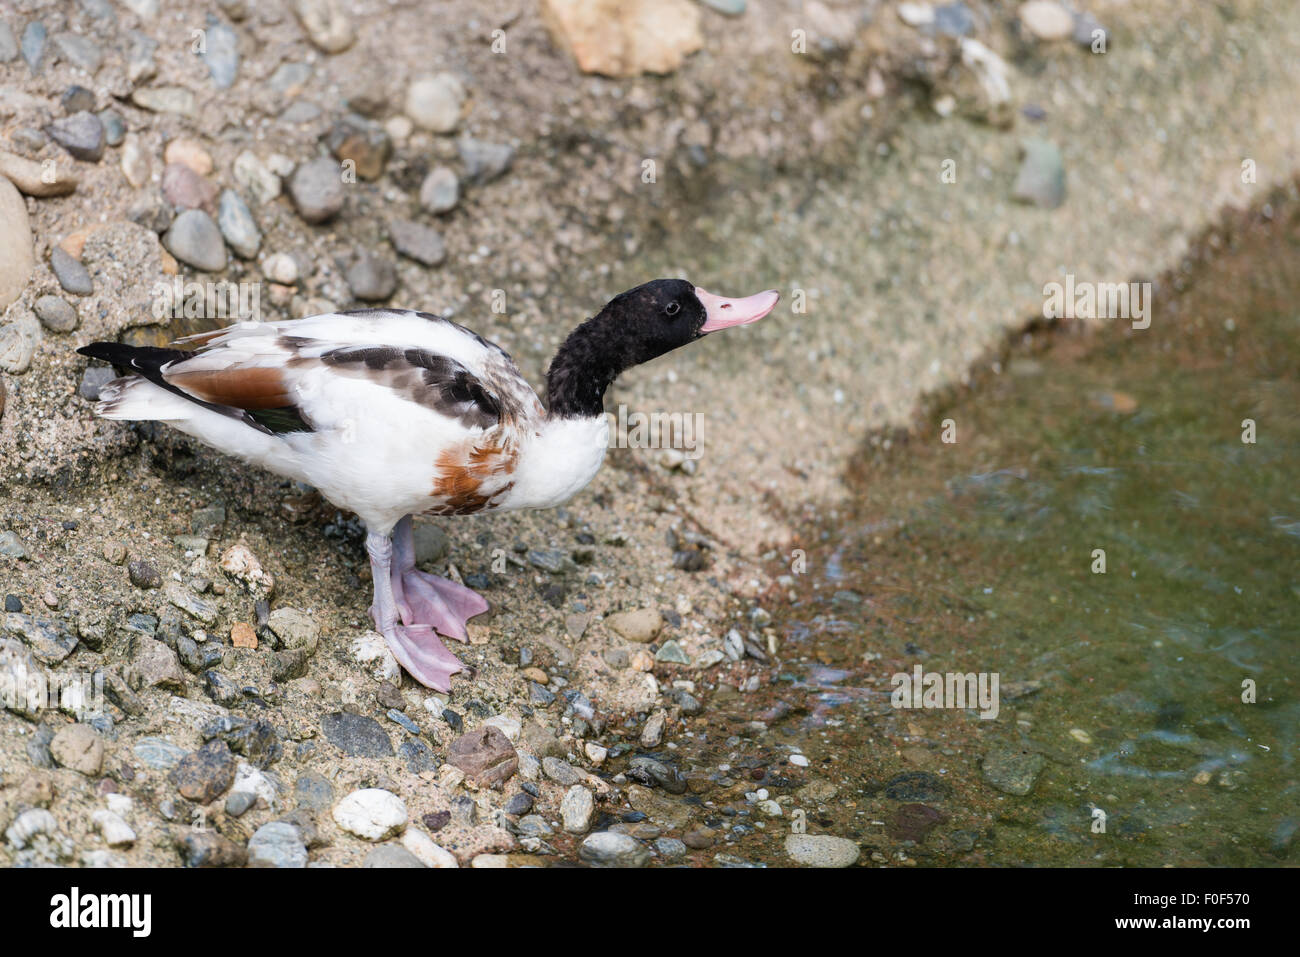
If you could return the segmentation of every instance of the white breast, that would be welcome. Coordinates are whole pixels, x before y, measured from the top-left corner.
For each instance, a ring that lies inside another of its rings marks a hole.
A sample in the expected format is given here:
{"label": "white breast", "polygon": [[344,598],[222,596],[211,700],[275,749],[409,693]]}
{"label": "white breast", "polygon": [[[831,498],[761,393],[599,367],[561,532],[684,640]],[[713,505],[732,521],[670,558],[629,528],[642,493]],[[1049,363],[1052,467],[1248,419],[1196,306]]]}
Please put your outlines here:
{"label": "white breast", "polygon": [[538,424],[523,443],[512,489],[501,498],[498,507],[505,509],[548,508],[565,502],[588,484],[599,470],[604,458],[609,438],[608,418],[602,415],[593,418],[545,420]]}

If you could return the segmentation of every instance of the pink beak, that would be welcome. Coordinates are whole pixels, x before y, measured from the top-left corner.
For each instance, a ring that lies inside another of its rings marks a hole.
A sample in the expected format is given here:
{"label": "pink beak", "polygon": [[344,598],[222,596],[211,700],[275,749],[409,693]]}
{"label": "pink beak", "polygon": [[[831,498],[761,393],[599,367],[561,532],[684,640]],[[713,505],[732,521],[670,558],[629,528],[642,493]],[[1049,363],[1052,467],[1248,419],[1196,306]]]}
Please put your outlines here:
{"label": "pink beak", "polygon": [[726,328],[753,323],[767,315],[775,306],[779,299],[779,291],[770,290],[743,298],[727,298],[715,295],[696,286],[694,292],[706,309],[706,319],[700,330],[704,334]]}

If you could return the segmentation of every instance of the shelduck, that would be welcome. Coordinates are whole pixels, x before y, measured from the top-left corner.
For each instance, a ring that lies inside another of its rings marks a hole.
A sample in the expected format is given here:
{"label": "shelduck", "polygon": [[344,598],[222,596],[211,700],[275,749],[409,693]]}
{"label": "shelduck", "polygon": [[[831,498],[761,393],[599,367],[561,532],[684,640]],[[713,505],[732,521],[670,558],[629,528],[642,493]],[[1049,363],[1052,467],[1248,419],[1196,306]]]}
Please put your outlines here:
{"label": "shelduck", "polygon": [[312,486],[334,505],[355,512],[365,524],[375,591],[370,614],[402,667],[420,684],[446,692],[462,664],[438,636],[467,640],[466,622],[489,608],[483,597],[459,583],[415,569],[412,515],[456,516],[503,509],[546,508],[563,503],[593,480],[609,443],[603,394],[620,373],[716,331],[757,321],[774,309],[780,294],[774,289],[736,300],[714,295],[683,280],[659,279],[625,291],[570,333],[549,365],[545,408],[505,350],[452,321],[424,312],[372,308],[277,322],[247,322],[180,340],[170,349],[96,342],[77,351],[112,364],[120,375],[103,389],[95,412],[106,419],[160,420],[218,450]]}

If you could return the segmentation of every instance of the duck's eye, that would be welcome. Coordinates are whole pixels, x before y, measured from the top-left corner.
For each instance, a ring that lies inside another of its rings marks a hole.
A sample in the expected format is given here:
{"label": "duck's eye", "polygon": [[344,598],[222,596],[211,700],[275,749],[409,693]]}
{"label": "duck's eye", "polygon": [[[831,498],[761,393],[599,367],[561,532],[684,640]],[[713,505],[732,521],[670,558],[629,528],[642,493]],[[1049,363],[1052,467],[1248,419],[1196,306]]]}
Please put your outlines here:
{"label": "duck's eye", "polygon": [[675,301],[668,303],[665,309],[666,314],[670,316],[676,315],[681,308],[679,303]]}

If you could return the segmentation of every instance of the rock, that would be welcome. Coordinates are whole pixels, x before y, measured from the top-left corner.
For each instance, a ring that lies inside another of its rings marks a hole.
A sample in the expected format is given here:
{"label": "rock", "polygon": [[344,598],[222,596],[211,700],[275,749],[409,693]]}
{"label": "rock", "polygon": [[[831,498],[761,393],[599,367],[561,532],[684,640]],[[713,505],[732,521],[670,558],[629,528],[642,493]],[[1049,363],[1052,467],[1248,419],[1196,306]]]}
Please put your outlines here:
{"label": "rock", "polygon": [[249,866],[285,868],[305,868],[308,863],[308,851],[299,828],[289,823],[275,820],[263,825],[250,838],[247,846]]}
{"label": "rock", "polygon": [[344,199],[344,189],[338,165],[332,160],[321,158],[300,165],[289,180],[289,193],[301,217],[308,223],[319,224],[330,220],[341,211]]}
{"label": "rock", "polygon": [[57,296],[48,295],[38,298],[34,304],[34,311],[47,330],[58,333],[67,333],[76,329],[78,322],[78,316],[75,308],[65,300]]}
{"label": "rock", "polygon": [[162,583],[161,575],[151,563],[143,560],[138,560],[128,563],[128,576],[131,584],[138,588],[145,589],[155,589],[160,587]]}
{"label": "rock", "polygon": [[336,54],[348,49],[355,40],[355,32],[340,0],[294,0],[294,13],[313,45],[325,53]]}
{"label": "rock", "polygon": [[944,35],[956,37],[967,36],[975,32],[976,26],[974,17],[969,7],[959,1],[942,5],[934,9],[933,14],[935,28],[937,32]]}
{"label": "rock", "polygon": [[70,115],[85,111],[93,111],[95,106],[95,94],[84,86],[73,84],[66,89],[60,99],[60,105],[66,114]]}
{"label": "rock", "polygon": [[691,659],[677,641],[669,639],[662,644],[654,656],[654,660],[662,662],[687,665],[691,665]]}
{"label": "rock", "polygon": [[25,195],[41,198],[65,195],[74,191],[80,182],[69,163],[42,164],[0,149],[0,176],[8,179]]}
{"label": "rock", "polygon": [[264,570],[258,558],[244,545],[238,544],[230,547],[222,554],[219,563],[222,570],[228,577],[237,582],[253,597],[260,600],[268,598],[274,589],[274,578]]}
{"label": "rock", "polygon": [[1020,202],[1036,205],[1041,208],[1052,209],[1059,207],[1065,199],[1065,173],[1060,149],[1052,142],[1032,138],[1022,144],[1023,158],[1013,189],[1013,198]]}
{"label": "rock", "polygon": [[594,800],[590,790],[580,785],[573,785],[567,792],[561,803],[560,811],[564,829],[571,834],[585,834],[590,828],[594,807]]}
{"label": "rock", "polygon": [[33,75],[39,71],[46,47],[47,35],[46,29],[40,21],[34,20],[28,23],[21,36],[20,49],[23,57]]}
{"label": "rock", "polygon": [[656,609],[644,608],[616,613],[605,617],[606,628],[626,640],[637,643],[646,643],[651,641],[657,636],[663,625],[663,618]]}
{"label": "rock", "polygon": [[556,43],[569,51],[582,71],[616,77],[630,77],[645,73],[669,73],[678,68],[686,57],[703,46],[698,8],[687,0],[543,0],[541,7],[542,18]]}
{"label": "rock", "polygon": [[310,654],[314,654],[318,647],[321,628],[310,614],[291,607],[281,607],[271,612],[267,624],[286,648],[303,648]]}
{"label": "rock", "polygon": [[461,770],[470,781],[482,788],[498,787],[518,771],[518,757],[514,747],[504,733],[497,728],[489,725],[456,738],[449,747],[447,762]]}
{"label": "rock", "polygon": [[935,13],[933,8],[929,3],[919,2],[905,2],[898,5],[896,12],[902,22],[915,28],[929,27],[935,23]]}
{"label": "rock", "polygon": [[206,177],[213,172],[214,165],[211,155],[197,140],[186,138],[175,138],[168,141],[163,152],[163,160],[166,165],[178,164],[187,168],[200,177]]}
{"label": "rock", "polygon": [[987,784],[1005,793],[1020,796],[1030,794],[1045,764],[1045,759],[1037,753],[1015,749],[995,749],[986,754],[982,763],[982,775]]}
{"label": "rock", "polygon": [[185,686],[185,677],[175,652],[161,641],[146,637],[139,637],[133,643],[134,647],[130,667],[145,687],[161,687],[181,691]]}
{"label": "rock", "polygon": [[[34,315],[24,309],[16,310],[18,317],[14,322],[0,326],[0,371],[18,375],[24,373],[29,368],[35,352],[35,347],[42,337],[41,325]],[[5,264],[0,262],[0,272]]]}
{"label": "rock", "polygon": [[115,371],[108,367],[99,366],[87,368],[83,375],[78,390],[80,396],[89,401],[98,401],[102,387],[117,377]]}
{"label": "rock", "polygon": [[434,229],[409,220],[395,220],[390,223],[389,233],[394,247],[400,254],[430,267],[437,266],[445,259],[446,251],[441,235]]}
{"label": "rock", "polygon": [[333,811],[333,819],[343,829],[366,840],[377,842],[385,840],[405,830],[408,818],[407,809],[403,801],[390,791],[374,788],[355,790],[342,799]]}
{"label": "rock", "polygon": [[353,660],[377,681],[396,680],[400,674],[400,668],[387,643],[383,636],[376,632],[368,631],[353,639],[350,648]]}
{"label": "rock", "polygon": [[202,622],[207,625],[212,625],[216,622],[218,611],[214,605],[198,597],[192,590],[177,583],[169,582],[164,589],[167,600],[174,606],[193,618]]}
{"label": "rock", "polygon": [[235,82],[239,66],[238,36],[232,29],[221,22],[213,14],[208,14],[206,22],[206,48],[201,55],[208,68],[212,82],[219,89],[227,89]]}
{"label": "rock", "polygon": [[170,773],[169,780],[175,785],[182,796],[198,804],[208,804],[223,794],[233,784],[236,767],[236,762],[226,743],[220,740],[211,740],[197,751],[187,754]]}
{"label": "rock", "polygon": [[120,164],[124,175],[130,185],[139,190],[149,181],[151,174],[151,165],[147,154],[144,150],[136,134],[127,134],[122,146]]}
{"label": "rock", "polygon": [[316,811],[323,811],[333,803],[333,790],[329,781],[322,775],[313,771],[309,771],[300,775],[295,782],[295,797],[298,807]]}
{"label": "rock", "polygon": [[93,283],[89,273],[81,263],[56,245],[51,251],[50,264],[62,288],[67,292],[83,296],[92,294],[94,290]]}
{"label": "rock", "polygon": [[[26,205],[16,187],[6,179],[0,179],[0,313],[21,295],[35,267],[32,235]],[[3,354],[6,350],[4,344],[0,342],[0,367],[8,371],[17,371],[9,366],[17,366],[16,356],[9,359]],[[26,362],[22,363],[22,371],[26,370],[31,357],[28,353]]]}
{"label": "rock", "polygon": [[415,561],[417,565],[422,565],[436,562],[445,556],[450,549],[450,541],[445,531],[437,525],[416,521],[413,525],[413,541]]}
{"label": "rock", "polygon": [[503,175],[509,168],[516,152],[512,146],[465,137],[457,141],[457,148],[461,159],[466,169],[466,177],[475,184],[485,184]]}
{"label": "rock", "polygon": [[126,127],[124,118],[116,110],[108,109],[96,114],[104,129],[105,140],[106,146],[115,147],[121,145],[125,137]]}
{"label": "rock", "polygon": [[1050,41],[1065,39],[1072,35],[1074,28],[1074,18],[1062,5],[1052,0],[1031,0],[1019,6],[1018,16],[1021,23],[1030,34],[1039,40]]}
{"label": "rock", "polygon": [[662,709],[658,709],[647,719],[640,736],[641,747],[652,750],[659,747],[662,742],[666,721],[666,712]]}
{"label": "rock", "polygon": [[558,758],[548,756],[543,758],[542,765],[544,776],[566,787],[581,783],[583,779],[583,775],[566,762]]}
{"label": "rock", "polygon": [[222,235],[231,248],[242,258],[250,259],[256,256],[261,244],[261,235],[249,208],[234,190],[228,189],[221,192],[218,208],[218,226]]}
{"label": "rock", "polygon": [[270,169],[252,151],[244,150],[236,158],[232,167],[232,174],[235,182],[244,193],[250,197],[255,205],[263,205],[280,196],[282,185],[280,177]]}
{"label": "rock", "polygon": [[357,176],[364,180],[375,180],[382,174],[392,150],[392,145],[388,135],[380,125],[351,114],[336,123],[327,136],[326,142],[333,155],[341,162],[352,162]]}
{"label": "rock", "polygon": [[788,834],[785,840],[785,852],[797,863],[812,867],[841,868],[851,866],[859,858],[860,850],[857,844],[848,839],[830,835],[805,834]]}
{"label": "rock", "polygon": [[602,831],[588,835],[583,841],[579,849],[579,859],[596,867],[631,868],[643,867],[649,862],[650,853],[641,843],[628,835],[609,831]]}
{"label": "rock", "polygon": [[1082,11],[1075,14],[1072,38],[1076,44],[1089,49],[1094,49],[1094,44],[1098,44],[1094,52],[1102,52],[1106,49],[1109,42],[1109,33],[1091,12]]}
{"label": "rock", "polygon": [[61,58],[67,63],[92,75],[98,70],[103,60],[103,55],[97,44],[88,38],[74,33],[64,31],[52,35],[51,40]]}
{"label": "rock", "polygon": [[427,867],[436,868],[459,868],[455,857],[448,851],[437,844],[422,831],[415,828],[408,828],[403,834],[401,840],[402,846]]}
{"label": "rock", "polygon": [[437,133],[453,132],[459,123],[466,94],[464,87],[456,76],[444,72],[436,75],[416,78],[408,88],[405,104],[405,113],[417,127]]}
{"label": "rock", "polygon": [[194,830],[188,831],[179,843],[179,848],[187,867],[243,867],[247,861],[247,850],[214,830],[208,829],[200,831]]}
{"label": "rock", "polygon": [[148,766],[157,770],[169,770],[177,766],[190,752],[162,738],[156,737],[143,737],[136,740],[132,750],[136,756]]}
{"label": "rock", "polygon": [[322,730],[327,740],[349,756],[374,758],[393,756],[392,742],[377,721],[371,717],[345,712],[336,712],[325,715],[322,719]]}
{"label": "rock", "polygon": [[362,864],[362,868],[424,868],[426,865],[410,851],[401,845],[386,844],[375,848],[368,853]]}
{"label": "rock", "polygon": [[104,128],[98,117],[87,111],[81,111],[47,124],[43,129],[50,137],[76,159],[89,162],[96,162],[102,157],[105,146]]}
{"label": "rock", "polygon": [[50,754],[59,765],[87,776],[94,776],[99,774],[103,764],[105,749],[103,740],[90,726],[83,724],[75,724],[66,726],[56,733],[49,746]]}
{"label": "rock", "polygon": [[283,253],[276,253],[266,258],[263,264],[264,275],[273,282],[285,285],[293,285],[297,283],[300,277],[299,267],[293,257]]}
{"label": "rock", "polygon": [[11,612],[5,614],[2,623],[4,631],[20,639],[26,644],[37,661],[48,666],[60,665],[75,649],[79,640],[59,623],[46,619],[38,619],[31,615]]}
{"label": "rock", "polygon": [[454,171],[445,166],[439,166],[430,171],[422,182],[419,194],[419,200],[422,207],[427,211],[434,214],[443,214],[455,208],[459,199],[459,181]]}
{"label": "rock", "polygon": [[902,805],[895,811],[889,827],[889,835],[898,841],[909,840],[918,844],[922,843],[932,829],[945,819],[943,813],[924,804],[912,803]]}
{"label": "rock", "polygon": [[176,217],[162,238],[163,246],[180,261],[204,272],[220,272],[226,268],[228,259],[221,232],[208,214],[200,209],[187,209]]}
{"label": "rock", "polygon": [[197,105],[195,95],[186,88],[175,86],[138,88],[131,95],[132,102],[141,109],[158,113],[172,113],[192,118],[197,115]]}
{"label": "rock", "polygon": [[129,846],[135,842],[136,836],[134,831],[121,816],[108,809],[98,809],[92,813],[92,821],[100,832],[105,844],[111,847]]}
{"label": "rock", "polygon": [[[27,558],[27,552],[21,541],[15,533],[11,531],[0,532],[0,556],[18,559]],[[6,612],[15,611],[21,611],[21,609],[13,609],[6,607]]]}
{"label": "rock", "polygon": [[382,301],[391,297],[396,288],[397,280],[395,268],[390,260],[362,250],[345,271],[345,278],[355,298],[365,301]]}
{"label": "rock", "polygon": [[214,211],[217,192],[216,186],[187,165],[177,162],[168,162],[164,169],[161,186],[164,196],[172,205],[181,209],[202,209],[210,214]]}

